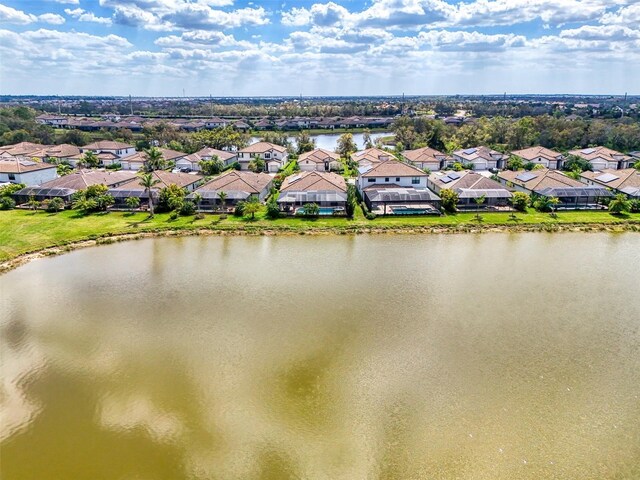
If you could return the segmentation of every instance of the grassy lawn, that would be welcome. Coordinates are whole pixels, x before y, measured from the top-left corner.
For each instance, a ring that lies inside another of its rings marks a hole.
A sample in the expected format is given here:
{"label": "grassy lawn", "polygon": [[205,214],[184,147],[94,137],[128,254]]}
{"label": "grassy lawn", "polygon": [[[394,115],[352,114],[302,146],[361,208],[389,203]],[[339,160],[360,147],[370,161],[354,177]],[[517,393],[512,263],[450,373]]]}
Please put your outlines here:
{"label": "grassy lawn", "polygon": [[[197,220],[193,217],[181,217],[171,222],[168,214],[159,214],[150,220],[145,213],[130,214],[122,212],[81,216],[74,210],[51,214],[42,211],[34,212],[23,210],[0,211],[0,262],[24,253],[52,246],[108,235],[174,229],[191,229],[206,228],[229,231],[244,229],[252,231],[263,229],[297,231],[331,229],[352,230],[366,228],[410,228],[436,226],[477,225],[475,213],[461,213],[453,216],[431,217],[380,217],[371,221],[365,219],[358,208],[355,220],[341,218],[321,217],[317,219],[289,218],[270,220],[264,218],[264,208],[254,219],[235,217],[231,215],[221,221],[217,215],[205,215],[205,219]],[[514,222],[508,213],[482,213],[483,225],[576,224],[612,224],[627,221],[640,222],[640,214],[634,214],[623,217],[615,217],[606,212],[560,212],[555,219],[549,215],[531,211],[526,214],[516,214],[519,220]]]}

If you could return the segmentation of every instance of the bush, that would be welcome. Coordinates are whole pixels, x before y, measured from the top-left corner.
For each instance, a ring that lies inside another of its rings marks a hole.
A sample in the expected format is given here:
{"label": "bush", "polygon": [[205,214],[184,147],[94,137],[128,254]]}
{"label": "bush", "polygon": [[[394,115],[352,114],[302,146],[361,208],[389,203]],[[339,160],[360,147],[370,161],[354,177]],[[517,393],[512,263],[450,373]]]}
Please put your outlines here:
{"label": "bush", "polygon": [[220,215],[219,216],[219,220],[225,220],[227,219],[227,215],[226,214],[222,214]]}
{"label": "bush", "polygon": [[105,166],[105,169],[110,170],[120,170],[122,167],[121,163],[115,163]]}
{"label": "bush", "polygon": [[242,204],[240,203],[236,205],[234,209],[234,216],[238,217],[242,217],[244,213],[244,209]]}
{"label": "bush", "polygon": [[640,200],[632,200],[630,203],[630,212],[633,213],[640,213]]}
{"label": "bush", "polygon": [[169,219],[172,220],[176,220],[178,217],[178,213],[174,211],[175,212],[171,212],[170,216],[169,214]]}
{"label": "bush", "polygon": [[13,199],[7,196],[4,196],[0,197],[0,210],[9,210],[15,208],[16,203]]}
{"label": "bush", "polygon": [[271,219],[279,218],[280,214],[279,205],[278,205],[276,196],[272,195],[269,200],[266,204],[266,216]]}
{"label": "bush", "polygon": [[59,211],[64,209],[65,205],[64,206],[64,202],[61,198],[55,197],[48,201],[46,205],[46,211],[51,213],[55,213]]}
{"label": "bush", "polygon": [[195,204],[191,201],[188,200],[183,202],[179,210],[180,215],[187,216],[194,215],[196,212]]}
{"label": "bush", "polygon": [[530,203],[530,199],[529,195],[523,192],[514,192],[510,201],[515,210],[522,212],[526,212],[527,208]]}
{"label": "bush", "polygon": [[457,206],[459,199],[458,193],[450,189],[442,189],[440,192],[441,201],[442,209],[447,213],[455,213],[457,210]]}
{"label": "bush", "polygon": [[203,220],[205,217],[206,216],[202,213],[198,213],[195,215],[195,219],[198,220]]}
{"label": "bush", "polygon": [[12,195],[14,193],[24,188],[25,188],[25,184],[9,184],[1,187],[0,188],[0,197],[8,197]]}
{"label": "bush", "polygon": [[365,215],[366,219],[369,220],[373,220],[377,218],[377,216],[376,214],[371,212],[367,212]]}

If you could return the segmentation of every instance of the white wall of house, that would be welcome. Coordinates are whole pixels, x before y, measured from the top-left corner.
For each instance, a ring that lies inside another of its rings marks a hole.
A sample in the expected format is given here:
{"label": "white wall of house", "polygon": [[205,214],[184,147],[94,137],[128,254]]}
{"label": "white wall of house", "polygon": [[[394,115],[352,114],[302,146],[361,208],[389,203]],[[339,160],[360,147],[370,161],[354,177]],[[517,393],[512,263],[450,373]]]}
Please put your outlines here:
{"label": "white wall of house", "polygon": [[192,162],[184,158],[182,158],[175,161],[176,168],[180,169],[184,168],[188,168],[194,171],[200,171],[200,166],[198,162]]}
{"label": "white wall of house", "polygon": [[608,160],[604,158],[598,157],[590,162],[592,165],[594,170],[613,169],[618,169],[618,161],[614,161]]}
{"label": "white wall of house", "polygon": [[[132,147],[124,149],[99,149],[91,150],[96,154],[104,152],[112,153],[120,158],[124,158],[136,153],[135,147]],[[89,150],[86,149],[81,149],[82,154],[83,153]]]}
{"label": "white wall of house", "polygon": [[340,163],[336,161],[325,162],[321,162],[317,163],[312,161],[306,160],[301,162],[299,160],[298,164],[301,171],[325,171],[338,170],[340,167]]}
{"label": "white wall of house", "polygon": [[440,170],[440,164],[439,160],[434,162],[412,162],[414,166],[423,170],[425,169],[429,169],[431,171],[436,171]]}
{"label": "white wall of house", "polygon": [[419,189],[423,188],[427,188],[427,175],[422,176],[408,177],[403,176],[399,177],[392,176],[388,177],[370,177],[358,176],[358,187],[361,191],[365,188],[374,185],[382,187],[392,185],[397,185],[403,187],[410,187]]}
{"label": "white wall of house", "polygon": [[46,168],[48,169],[35,170],[35,171],[11,174],[12,173],[0,173],[0,182],[3,183],[9,182],[10,183],[21,183],[27,186],[36,186],[54,179],[58,177],[56,168]]}

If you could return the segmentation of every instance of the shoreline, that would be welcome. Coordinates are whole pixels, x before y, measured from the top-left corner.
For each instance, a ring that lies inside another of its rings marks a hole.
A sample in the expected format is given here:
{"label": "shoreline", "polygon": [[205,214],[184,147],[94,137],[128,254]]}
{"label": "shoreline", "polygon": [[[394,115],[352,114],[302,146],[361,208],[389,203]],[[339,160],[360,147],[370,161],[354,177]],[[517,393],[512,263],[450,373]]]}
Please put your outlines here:
{"label": "shoreline", "polygon": [[604,232],[613,233],[640,232],[640,222],[602,223],[595,223],[531,224],[515,224],[511,225],[479,224],[404,226],[366,226],[355,225],[351,227],[318,227],[301,230],[283,227],[269,228],[189,228],[150,230],[134,233],[106,233],[98,236],[90,235],[85,238],[68,242],[62,242],[17,255],[0,262],[0,275],[4,274],[37,259],[65,254],[81,249],[115,243],[153,238],[170,237],[211,236],[331,236],[335,235],[392,234],[408,235],[425,234],[443,234],[447,235],[458,234],[509,233],[600,233]]}

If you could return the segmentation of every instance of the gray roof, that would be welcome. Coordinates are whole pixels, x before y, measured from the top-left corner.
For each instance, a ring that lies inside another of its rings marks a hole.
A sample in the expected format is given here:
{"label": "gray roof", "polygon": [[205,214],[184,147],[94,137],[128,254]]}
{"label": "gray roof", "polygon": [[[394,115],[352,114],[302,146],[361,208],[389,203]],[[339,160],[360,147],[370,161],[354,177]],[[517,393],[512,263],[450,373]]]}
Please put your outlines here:
{"label": "gray roof", "polygon": [[52,187],[30,186],[31,187],[26,187],[18,191],[13,194],[15,196],[38,196],[61,197],[66,197],[74,194],[77,190],[69,188]]}
{"label": "gray roof", "polygon": [[186,196],[187,199],[194,199],[196,193],[200,195],[200,198],[205,199],[219,199],[219,192],[223,192],[226,193],[226,200],[246,200],[251,196],[256,194],[254,193],[245,191],[235,190],[198,190]]}
{"label": "gray roof", "polygon": [[607,188],[595,186],[587,186],[583,187],[550,187],[535,191],[536,194],[542,195],[548,197],[612,197],[611,193]]}

